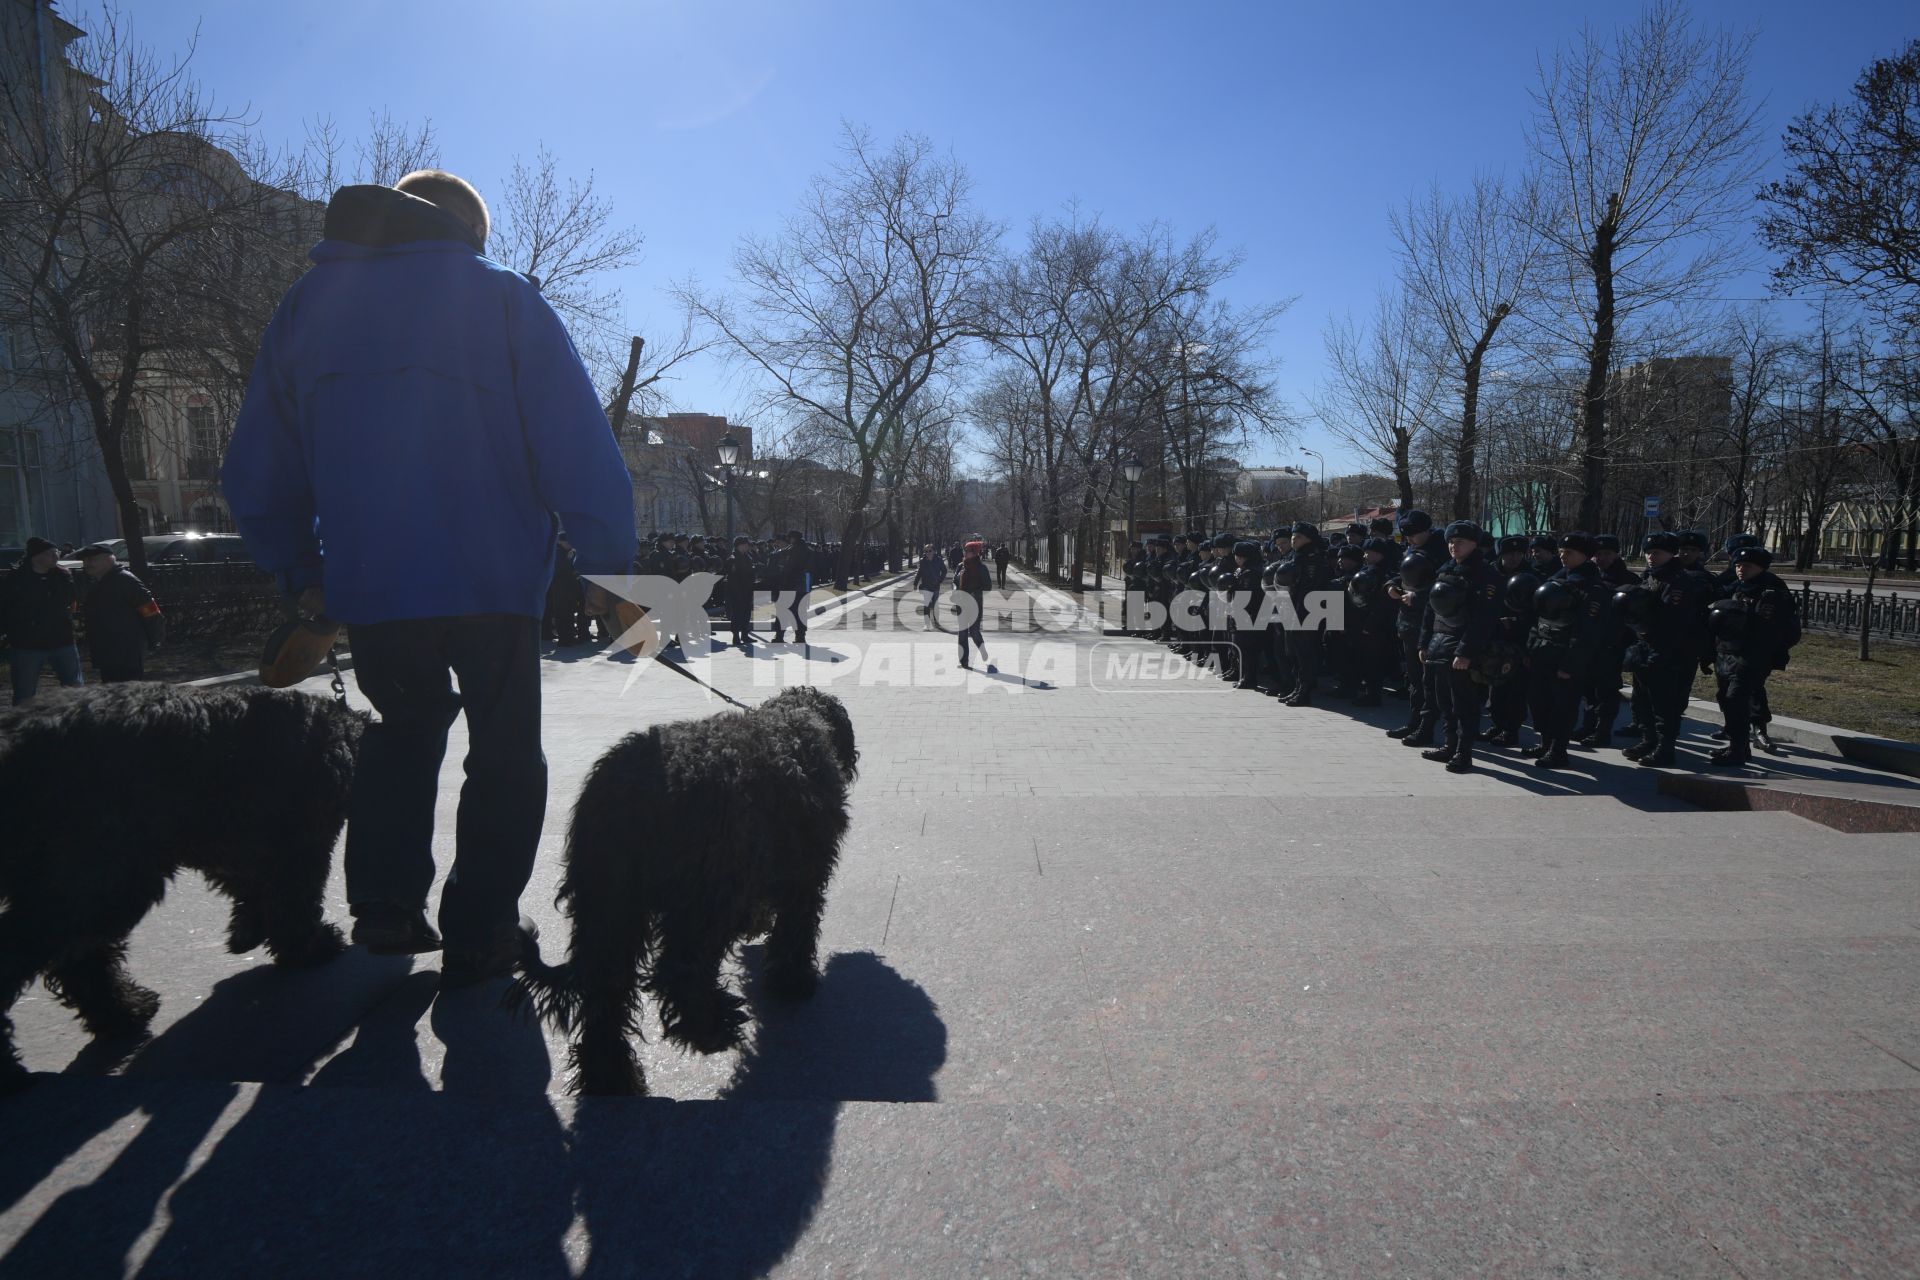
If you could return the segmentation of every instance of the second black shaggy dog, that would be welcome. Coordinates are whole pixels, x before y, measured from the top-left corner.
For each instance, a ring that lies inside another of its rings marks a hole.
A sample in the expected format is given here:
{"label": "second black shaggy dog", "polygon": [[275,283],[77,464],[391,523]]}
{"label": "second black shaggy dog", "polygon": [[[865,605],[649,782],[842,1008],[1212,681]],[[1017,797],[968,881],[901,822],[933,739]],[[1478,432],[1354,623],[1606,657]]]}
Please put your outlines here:
{"label": "second black shaggy dog", "polygon": [[667,1039],[706,1054],[738,1045],[746,1019],[744,1002],[721,984],[720,967],[736,945],[768,932],[766,985],[775,994],[804,999],[817,984],[817,937],[827,889],[848,823],[848,793],[859,759],[851,721],[838,699],[811,687],[786,690],[750,711],[657,726],[625,737],[596,762],[574,807],[558,901],[571,919],[569,960],[559,967],[542,963],[535,938],[528,936],[514,1002],[529,998],[544,1018],[579,1034],[570,1054],[577,1093],[643,1095],[647,1085],[629,1038],[638,1034],[640,991],[654,993]]}
{"label": "second black shaggy dog", "polygon": [[35,976],[99,1038],[140,1032],[158,1010],[158,996],[134,982],[124,968],[128,936],[182,868],[196,871],[233,902],[227,944],[236,955],[264,944],[277,964],[296,966],[323,963],[344,949],[340,931],[323,920],[322,903],[333,848],[346,819],[348,791],[366,716],[306,694],[257,687],[198,691],[156,683],[129,683],[58,692],[0,713],[0,900],[0,1093],[23,1086],[29,1078],[14,1050],[9,1010]]}

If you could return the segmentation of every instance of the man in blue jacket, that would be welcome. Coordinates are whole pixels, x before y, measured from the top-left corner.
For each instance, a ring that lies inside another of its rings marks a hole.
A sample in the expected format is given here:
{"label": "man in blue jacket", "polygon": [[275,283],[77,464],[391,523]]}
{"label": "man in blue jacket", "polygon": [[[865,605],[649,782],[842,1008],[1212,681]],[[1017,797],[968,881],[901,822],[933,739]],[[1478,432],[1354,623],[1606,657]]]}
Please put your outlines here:
{"label": "man in blue jacket", "polygon": [[[625,574],[635,549],[630,479],[582,361],[536,283],[484,257],[489,215],[477,191],[453,174],[420,170],[391,187],[350,186],[334,194],[310,271],[287,292],[265,334],[222,471],[223,492],[252,555],[305,605],[350,626],[358,685],[381,715],[364,736],[354,787],[345,862],[355,941],[380,954],[425,953],[441,946],[424,913],[435,870],[431,847],[438,779],[450,723],[464,709],[469,733],[454,863],[440,901],[444,989],[507,973],[514,959],[519,897],[530,877],[546,807],[546,764],[540,743],[539,630],[559,526],[566,529],[581,574]],[[394,573],[396,550],[417,569]]]}

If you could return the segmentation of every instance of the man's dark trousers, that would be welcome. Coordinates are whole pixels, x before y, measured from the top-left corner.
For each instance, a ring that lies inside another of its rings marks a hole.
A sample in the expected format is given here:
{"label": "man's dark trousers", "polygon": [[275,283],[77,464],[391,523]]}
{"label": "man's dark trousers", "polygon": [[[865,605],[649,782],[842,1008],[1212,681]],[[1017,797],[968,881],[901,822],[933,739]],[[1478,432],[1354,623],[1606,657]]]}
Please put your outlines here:
{"label": "man's dark trousers", "polygon": [[470,737],[456,828],[456,858],[442,894],[439,924],[449,949],[487,948],[496,929],[516,923],[518,898],[531,877],[546,806],[547,766],[540,742],[539,619],[509,615],[479,615],[353,625],[350,632],[356,682],[380,715],[364,734],[354,781],[345,861],[348,896],[355,909],[382,903],[410,910],[423,907],[434,877],[432,836],[440,770],[451,722],[464,709]]}

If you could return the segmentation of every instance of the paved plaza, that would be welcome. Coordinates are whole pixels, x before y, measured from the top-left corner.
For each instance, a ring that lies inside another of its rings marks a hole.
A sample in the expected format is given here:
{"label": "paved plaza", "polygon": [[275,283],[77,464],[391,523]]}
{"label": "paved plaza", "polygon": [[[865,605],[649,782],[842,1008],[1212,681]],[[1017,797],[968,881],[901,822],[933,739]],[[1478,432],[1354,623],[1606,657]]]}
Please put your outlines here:
{"label": "paved plaza", "polygon": [[[819,1276],[1916,1276],[1920,1252],[1920,835],[1845,834],[1787,813],[1709,813],[1657,793],[1654,774],[1606,752],[1546,779],[1503,752],[1457,777],[1382,736],[1400,709],[1294,708],[1158,666],[1158,646],[1108,635],[1063,596],[1021,581],[1068,629],[987,632],[997,672],[953,673],[950,636],[816,624],[810,664],[790,648],[713,656],[702,676],[749,703],[804,668],[847,701],[864,752],[852,826],[823,927],[824,981],[811,1004],[787,1008],[758,998],[756,946],[742,963],[758,1026],[746,1052],[700,1059],[649,1036],[641,1050],[654,1098],[577,1101],[564,1096],[564,1041],[496,1008],[504,983],[435,1000],[436,965],[350,953],[322,970],[289,974],[222,950],[225,907],[187,876],[134,935],[132,971],[165,997],[152,1040],[129,1055],[99,1047],[38,987],[14,1011],[37,1088],[0,1106],[0,1276]],[[567,935],[552,901],[566,814],[585,769],[618,736],[649,723],[724,711],[696,683],[591,650],[565,650],[543,668],[552,797],[535,883],[524,901],[554,953]],[[444,873],[465,741],[456,726],[439,810]],[[1859,771],[1797,752],[1778,767],[1847,781]],[[337,869],[329,912],[347,914]]]}

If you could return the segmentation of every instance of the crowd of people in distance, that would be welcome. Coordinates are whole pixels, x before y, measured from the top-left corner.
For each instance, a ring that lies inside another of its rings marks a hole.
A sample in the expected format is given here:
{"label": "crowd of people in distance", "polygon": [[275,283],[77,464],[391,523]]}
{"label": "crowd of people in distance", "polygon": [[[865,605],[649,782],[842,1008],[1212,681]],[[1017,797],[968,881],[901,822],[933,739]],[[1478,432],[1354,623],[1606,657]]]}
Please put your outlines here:
{"label": "crowd of people in distance", "polygon": [[[753,611],[756,598],[763,593],[795,615],[795,643],[805,643],[805,615],[794,608],[815,584],[832,579],[839,561],[839,543],[809,543],[800,531],[793,530],[774,538],[734,537],[730,547],[724,538],[663,532],[640,540],[630,573],[668,578],[680,583],[701,572],[719,575],[706,601],[709,611],[723,611],[734,645],[750,652],[753,641]],[[541,629],[546,642],[566,647],[610,638],[611,619],[587,614],[586,592],[569,542],[563,534],[557,541],[554,570]],[[850,583],[861,584],[885,572],[888,552],[879,543],[856,546],[849,572]],[[784,642],[785,622],[777,611],[772,626],[774,643]]]}
{"label": "crowd of people in distance", "polygon": [[[1717,574],[1707,568],[1708,539],[1698,531],[1658,532],[1645,539],[1645,573],[1629,570],[1616,535],[1580,532],[1492,537],[1470,520],[1439,527],[1422,511],[1327,533],[1306,521],[1275,530],[1271,537],[1159,533],[1130,546],[1124,573],[1130,596],[1159,605],[1151,635],[1238,685],[1301,707],[1331,693],[1359,707],[1380,706],[1386,695],[1407,700],[1408,717],[1388,735],[1457,773],[1472,768],[1476,745],[1514,750],[1544,771],[1571,768],[1570,750],[1608,748],[1618,733],[1632,740],[1622,755],[1652,768],[1677,766],[1681,727],[1696,671],[1715,675],[1725,743],[1708,757],[1715,766],[1745,766],[1755,744],[1772,751],[1766,679],[1785,664],[1801,633],[1794,596],[1771,570],[1772,555],[1754,534],[1733,534],[1724,545],[1729,567]],[[1344,607],[1338,632],[1309,598],[1337,591]],[[1630,723],[1618,728],[1623,673],[1631,675]],[[1285,596],[1289,610],[1263,608],[1275,592]]]}

